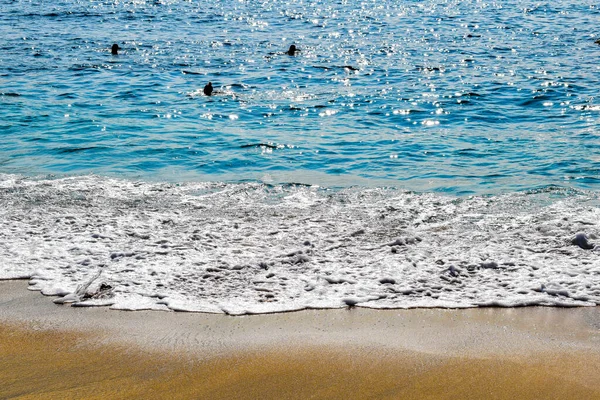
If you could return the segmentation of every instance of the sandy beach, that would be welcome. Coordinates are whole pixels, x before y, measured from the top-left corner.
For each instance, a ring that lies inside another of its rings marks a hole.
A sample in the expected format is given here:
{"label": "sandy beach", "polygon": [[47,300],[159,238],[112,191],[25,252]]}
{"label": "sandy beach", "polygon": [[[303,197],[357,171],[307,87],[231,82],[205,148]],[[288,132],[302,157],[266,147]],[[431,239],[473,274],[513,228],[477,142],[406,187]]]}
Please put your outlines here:
{"label": "sandy beach", "polygon": [[536,399],[600,400],[600,1],[366,1],[64,0],[56,1],[0,0],[0,308],[0,400],[175,399],[189,400]]}
{"label": "sandy beach", "polygon": [[312,310],[292,313],[236,317],[209,314],[162,312],[125,312],[99,308],[79,308],[54,305],[50,298],[28,290],[26,281],[3,281],[0,287],[0,398],[36,399],[41,398],[176,398],[223,399],[239,398],[306,399],[391,399],[528,398],[533,399],[600,398],[600,381],[596,378],[600,364],[600,310],[596,308],[544,308],[443,310],[439,309],[390,310],[351,309],[335,310]]}

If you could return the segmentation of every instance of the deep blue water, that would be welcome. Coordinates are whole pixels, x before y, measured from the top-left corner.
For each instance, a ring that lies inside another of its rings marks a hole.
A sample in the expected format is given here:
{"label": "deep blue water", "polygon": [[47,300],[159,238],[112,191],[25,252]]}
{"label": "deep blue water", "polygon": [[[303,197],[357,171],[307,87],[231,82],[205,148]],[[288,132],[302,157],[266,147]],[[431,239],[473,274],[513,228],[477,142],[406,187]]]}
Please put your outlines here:
{"label": "deep blue water", "polygon": [[[0,173],[74,175],[90,173],[136,179],[165,180],[300,182],[332,186],[381,185],[420,191],[437,191],[457,195],[508,192],[554,185],[596,190],[600,187],[600,103],[595,99],[600,89],[599,9],[595,1],[296,1],[47,1],[1,0],[0,9]],[[210,97],[202,96],[201,89],[210,80],[220,93]],[[294,57],[282,54],[293,43],[302,50]],[[112,42],[123,48],[117,57],[109,54]]]}

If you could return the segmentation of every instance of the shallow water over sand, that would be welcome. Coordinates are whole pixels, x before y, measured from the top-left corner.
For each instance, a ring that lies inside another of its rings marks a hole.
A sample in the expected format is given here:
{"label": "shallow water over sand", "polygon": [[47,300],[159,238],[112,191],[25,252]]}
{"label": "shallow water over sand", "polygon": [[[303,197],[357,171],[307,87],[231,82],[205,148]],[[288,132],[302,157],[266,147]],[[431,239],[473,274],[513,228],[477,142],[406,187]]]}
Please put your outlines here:
{"label": "shallow water over sand", "polygon": [[356,188],[338,191],[301,186],[196,183],[180,184],[152,184],[94,177],[41,180],[22,179],[5,175],[0,188],[4,242],[0,252],[0,278],[31,277],[30,288],[61,297],[56,302],[74,302],[79,305],[108,305],[120,309],[184,310],[234,314],[276,312],[312,308],[333,308],[357,305],[376,308],[508,306],[539,305],[570,306],[600,304],[599,215],[597,192],[566,191],[558,188],[515,194],[461,198],[394,190]]}

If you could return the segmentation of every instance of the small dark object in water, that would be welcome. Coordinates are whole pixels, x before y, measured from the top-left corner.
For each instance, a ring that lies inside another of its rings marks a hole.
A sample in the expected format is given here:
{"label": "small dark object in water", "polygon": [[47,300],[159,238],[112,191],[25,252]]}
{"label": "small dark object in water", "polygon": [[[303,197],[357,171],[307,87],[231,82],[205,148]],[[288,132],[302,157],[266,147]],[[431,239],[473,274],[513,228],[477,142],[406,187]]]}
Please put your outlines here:
{"label": "small dark object in water", "polygon": [[99,288],[99,292],[111,290],[112,288],[112,286],[108,284],[104,283],[102,283]]}
{"label": "small dark object in water", "polygon": [[451,276],[456,277],[460,275],[460,271],[458,271],[455,267],[451,265],[447,270]]}
{"label": "small dark object in water", "polygon": [[295,53],[300,50],[298,49],[297,49],[295,45],[292,44],[289,48],[289,50],[285,53],[288,55],[293,56],[297,55]]}
{"label": "small dark object in water", "polygon": [[203,92],[206,96],[211,96],[211,95],[213,91],[212,83],[210,82],[204,87]]}
{"label": "small dark object in water", "polygon": [[264,147],[270,149],[277,149],[278,147],[279,146],[268,143],[255,143],[253,144],[245,144],[240,146],[240,148],[245,148],[260,147]]}
{"label": "small dark object in water", "polygon": [[587,235],[583,233],[578,233],[575,237],[571,242],[574,245],[576,245],[583,249],[589,250],[594,249],[595,245],[589,242],[588,239]]}
{"label": "small dark object in water", "polygon": [[597,41],[596,39],[594,43],[600,45],[600,39],[597,39]]}
{"label": "small dark object in water", "polygon": [[357,299],[349,298],[341,300],[349,307],[347,308],[354,308],[359,302]]}
{"label": "small dark object in water", "polygon": [[113,44],[111,48],[111,51],[112,55],[118,55],[118,50],[122,49],[117,45],[119,44]]}

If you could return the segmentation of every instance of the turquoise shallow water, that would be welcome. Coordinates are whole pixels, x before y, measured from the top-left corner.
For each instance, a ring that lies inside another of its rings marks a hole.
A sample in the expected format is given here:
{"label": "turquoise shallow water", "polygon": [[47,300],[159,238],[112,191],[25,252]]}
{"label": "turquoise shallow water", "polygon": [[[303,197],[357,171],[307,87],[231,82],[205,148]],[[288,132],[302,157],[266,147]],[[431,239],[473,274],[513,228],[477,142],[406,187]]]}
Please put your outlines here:
{"label": "turquoise shallow water", "polygon": [[[98,174],[133,179],[172,181],[262,181],[270,183],[300,182],[333,186],[386,186],[459,195],[511,192],[554,185],[597,190],[600,183],[600,104],[595,101],[600,85],[600,46],[595,43],[600,12],[593,1],[540,2],[536,1],[263,1],[94,1],[66,0],[49,3],[16,0],[0,2],[0,172],[29,176]],[[201,89],[210,80],[220,93],[211,97],[202,96]],[[282,54],[294,42],[302,50],[295,57]],[[109,53],[112,42],[123,47],[118,57]]]}

